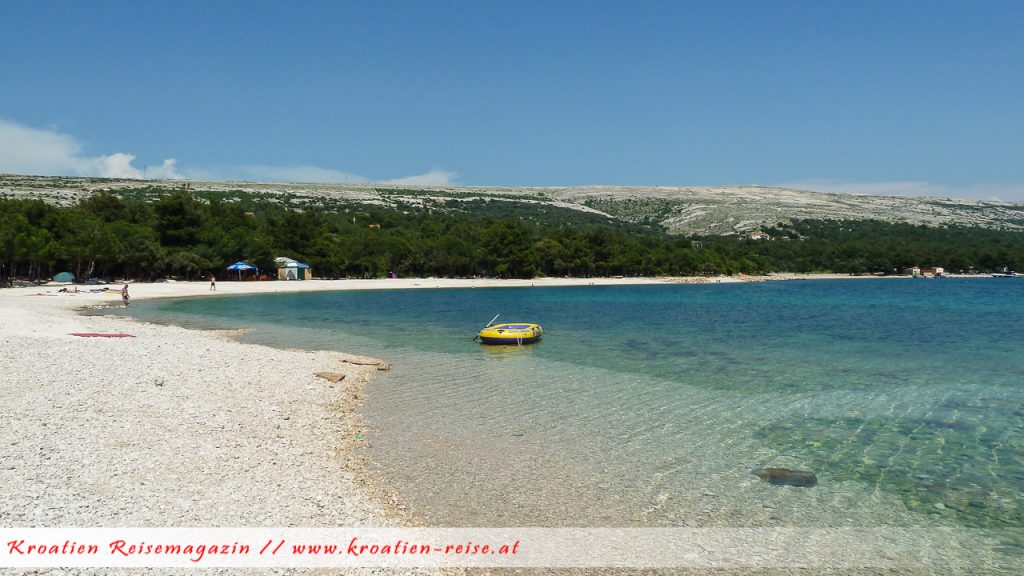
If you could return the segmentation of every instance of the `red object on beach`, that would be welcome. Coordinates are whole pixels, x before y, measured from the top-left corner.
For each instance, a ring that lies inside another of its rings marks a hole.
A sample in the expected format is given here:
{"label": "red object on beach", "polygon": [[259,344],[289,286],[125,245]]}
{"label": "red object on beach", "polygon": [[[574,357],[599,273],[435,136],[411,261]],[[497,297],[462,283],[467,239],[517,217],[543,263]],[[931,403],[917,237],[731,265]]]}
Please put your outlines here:
{"label": "red object on beach", "polygon": [[71,335],[82,337],[94,337],[117,338],[124,338],[135,337],[134,335],[123,333],[71,333]]}

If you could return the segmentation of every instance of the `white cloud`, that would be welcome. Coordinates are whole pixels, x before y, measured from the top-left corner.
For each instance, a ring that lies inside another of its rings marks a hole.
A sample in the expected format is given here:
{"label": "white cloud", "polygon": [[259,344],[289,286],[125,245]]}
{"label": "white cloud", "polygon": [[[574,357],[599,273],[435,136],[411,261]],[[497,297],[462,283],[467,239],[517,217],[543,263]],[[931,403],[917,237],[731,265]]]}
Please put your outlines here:
{"label": "white cloud", "polygon": [[[0,119],[0,173],[40,175],[64,175],[140,179],[171,179],[232,180],[307,183],[370,183],[370,179],[360,175],[335,169],[308,165],[268,165],[256,164],[214,167],[205,169],[179,168],[175,159],[169,158],[157,166],[136,167],[134,154],[123,152],[97,156],[83,155],[83,146],[75,137],[55,130],[38,129]],[[441,186],[453,184],[458,173],[444,170],[432,170],[423,174],[383,181],[390,184],[425,185]]]}
{"label": "white cloud", "polygon": [[70,136],[51,131],[37,130],[16,124],[0,119],[0,172],[46,175],[55,173],[64,174],[74,173],[79,159],[80,145]]}
{"label": "white cloud", "polygon": [[231,180],[273,182],[313,183],[366,183],[368,179],[359,175],[333,169],[305,165],[289,166],[259,165],[254,164],[204,169],[190,169],[185,171],[190,178],[208,180]]}
{"label": "white cloud", "polygon": [[82,145],[72,136],[53,130],[41,130],[0,119],[0,173],[13,173],[17,174],[94,176],[116,178],[166,178],[171,179],[184,177],[176,170],[176,161],[172,159],[164,160],[160,166],[140,170],[132,164],[136,157],[131,154],[120,152],[103,156],[87,156],[82,154]]}
{"label": "white cloud", "polygon": [[177,161],[173,158],[166,159],[158,166],[151,166],[146,168],[145,175],[147,178],[166,179],[183,179],[186,177],[177,171]]}
{"label": "white cloud", "polygon": [[[369,178],[356,174],[333,169],[307,165],[289,166],[261,165],[241,165],[198,170],[186,169],[186,173],[190,178],[205,180],[232,180],[274,182],[309,183],[372,183]],[[423,174],[377,182],[385,184],[396,184],[430,186],[440,186],[453,185],[457,172],[438,170],[433,170]]]}
{"label": "white cloud", "polygon": [[865,182],[832,180],[801,180],[779,184],[783,187],[794,188],[823,192],[844,193],[858,195],[904,196],[926,196],[950,198],[1018,201],[1024,199],[1024,184],[983,184],[964,187],[955,187],[919,181],[869,181]]}
{"label": "white cloud", "polygon": [[111,155],[97,158],[88,163],[94,168],[88,171],[92,173],[114,178],[141,178],[143,174],[141,170],[139,170],[132,166],[132,162],[135,158],[133,154],[120,153],[116,153]]}
{"label": "white cloud", "polygon": [[455,184],[455,180],[458,176],[457,172],[440,170],[432,170],[423,174],[390,180],[381,182],[387,184],[399,184],[429,186],[445,186]]}

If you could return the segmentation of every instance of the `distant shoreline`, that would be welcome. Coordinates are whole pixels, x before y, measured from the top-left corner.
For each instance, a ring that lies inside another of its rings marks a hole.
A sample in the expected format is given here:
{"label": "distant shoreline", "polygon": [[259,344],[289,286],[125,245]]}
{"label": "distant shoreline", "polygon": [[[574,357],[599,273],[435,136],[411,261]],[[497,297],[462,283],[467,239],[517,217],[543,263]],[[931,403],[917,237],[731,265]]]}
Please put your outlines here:
{"label": "distant shoreline", "polygon": [[[432,278],[357,279],[286,281],[275,280],[263,281],[243,281],[219,280],[214,291],[210,291],[208,281],[128,281],[130,293],[133,300],[198,296],[214,296],[321,291],[400,289],[534,287],[611,286],[693,284],[693,285],[812,280],[912,279],[910,276],[857,276],[846,274],[820,273],[807,274],[793,273],[779,273],[767,275],[703,276],[557,278],[552,276],[528,279]],[[80,295],[101,286],[114,285],[120,286],[120,281],[115,283],[92,285],[51,283],[37,286],[6,288],[2,292],[21,294],[56,291],[63,287],[78,288]],[[947,278],[976,278],[989,277],[983,275],[948,275]]]}
{"label": "distant shoreline", "polygon": [[[567,278],[545,277],[528,279],[432,278],[357,279],[286,281],[277,280],[261,281],[243,281],[219,280],[214,291],[210,291],[208,281],[128,281],[129,290],[132,300],[261,294],[342,291],[418,289],[561,287],[661,285],[705,285],[795,281],[836,280],[902,280],[923,279],[904,275],[877,276],[829,273],[776,273],[767,275],[652,277],[621,277]],[[59,294],[63,296],[98,295],[89,291],[105,286],[121,287],[120,282],[92,285],[56,283],[0,289],[0,294],[18,295],[55,293],[62,288],[79,289],[77,294]],[[948,274],[939,279],[971,279],[994,278],[986,274]],[[120,305],[120,297],[99,294],[99,301]]]}

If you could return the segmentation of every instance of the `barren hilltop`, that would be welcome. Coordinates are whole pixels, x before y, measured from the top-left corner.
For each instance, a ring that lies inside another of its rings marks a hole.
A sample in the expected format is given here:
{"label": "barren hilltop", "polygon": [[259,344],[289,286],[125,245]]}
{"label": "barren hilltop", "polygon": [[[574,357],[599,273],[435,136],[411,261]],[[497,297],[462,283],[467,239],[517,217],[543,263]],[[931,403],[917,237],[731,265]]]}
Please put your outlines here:
{"label": "barren hilltop", "polygon": [[425,186],[374,184],[266,183],[222,181],[182,181],[0,175],[0,197],[33,198],[60,205],[72,205],[81,199],[103,191],[126,197],[156,197],[170,189],[188,185],[192,191],[216,193],[228,201],[249,197],[277,202],[301,209],[327,209],[348,204],[366,204],[398,207],[415,205],[443,211],[474,201],[525,203],[586,212],[619,221],[663,226],[669,233],[692,235],[729,235],[796,219],[876,220],[941,226],[954,224],[1024,231],[1024,203],[926,197],[902,197],[841,194],[762,186],[691,187],[633,187],[611,186],[553,187],[509,187]]}

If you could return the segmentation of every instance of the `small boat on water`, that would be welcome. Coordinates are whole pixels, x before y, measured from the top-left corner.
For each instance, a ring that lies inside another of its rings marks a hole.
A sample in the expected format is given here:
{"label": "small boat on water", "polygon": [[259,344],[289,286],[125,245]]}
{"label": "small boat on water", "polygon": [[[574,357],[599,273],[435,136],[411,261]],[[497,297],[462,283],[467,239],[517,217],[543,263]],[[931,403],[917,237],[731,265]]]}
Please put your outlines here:
{"label": "small boat on water", "polygon": [[531,323],[503,323],[501,324],[489,325],[482,329],[478,335],[483,344],[512,345],[520,345],[534,342],[540,339],[543,333],[543,329],[540,325]]}

